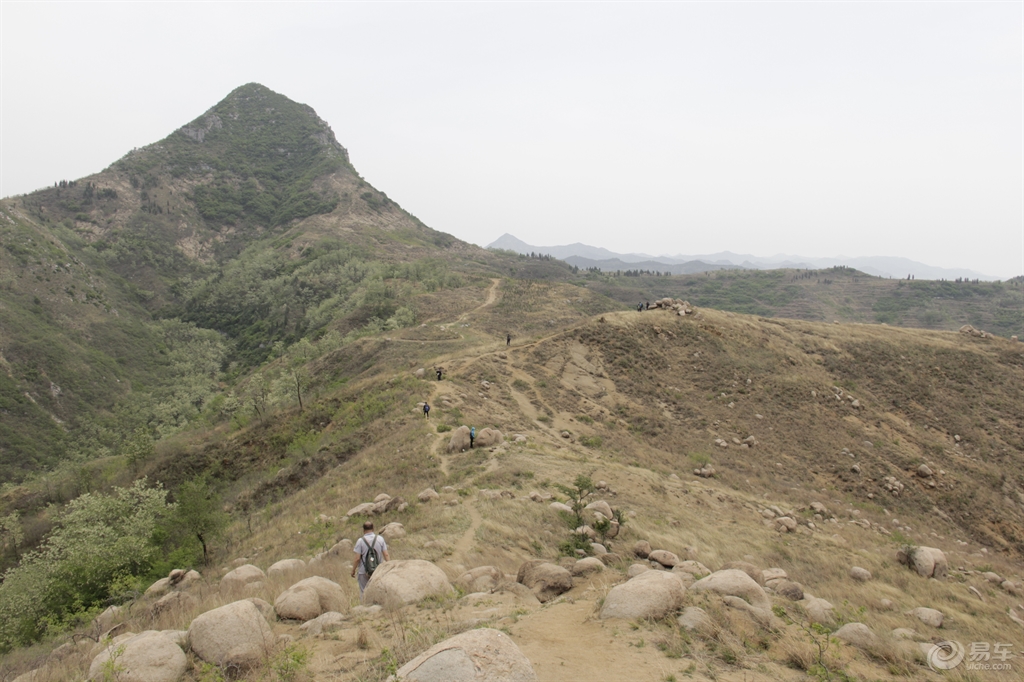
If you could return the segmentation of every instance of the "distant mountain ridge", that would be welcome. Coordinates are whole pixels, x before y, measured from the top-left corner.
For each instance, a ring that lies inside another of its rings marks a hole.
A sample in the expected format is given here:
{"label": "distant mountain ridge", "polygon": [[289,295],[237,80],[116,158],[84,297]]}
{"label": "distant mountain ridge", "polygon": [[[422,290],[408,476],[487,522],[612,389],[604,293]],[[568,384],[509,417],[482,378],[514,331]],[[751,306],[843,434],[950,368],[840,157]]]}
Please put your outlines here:
{"label": "distant mountain ridge", "polygon": [[606,271],[632,269],[653,270],[678,274],[687,274],[720,269],[740,268],[769,270],[785,268],[806,269],[819,269],[842,265],[854,268],[867,274],[889,278],[906,278],[909,274],[919,279],[940,280],[954,280],[958,278],[994,281],[1000,278],[963,268],[942,268],[899,257],[874,256],[868,257],[852,257],[840,256],[821,258],[785,254],[763,257],[726,251],[712,254],[661,256],[640,253],[620,254],[607,249],[578,243],[556,246],[538,246],[527,244],[513,235],[506,233],[486,247],[510,250],[520,253],[535,253],[553,256],[583,269],[593,267]]}

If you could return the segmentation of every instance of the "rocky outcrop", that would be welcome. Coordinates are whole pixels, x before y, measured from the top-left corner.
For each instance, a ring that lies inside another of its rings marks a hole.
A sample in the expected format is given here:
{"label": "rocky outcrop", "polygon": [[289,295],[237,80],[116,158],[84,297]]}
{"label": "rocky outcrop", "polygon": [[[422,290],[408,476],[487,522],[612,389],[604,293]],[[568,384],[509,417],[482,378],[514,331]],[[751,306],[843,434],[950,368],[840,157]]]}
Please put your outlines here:
{"label": "rocky outcrop", "polygon": [[484,428],[478,432],[475,441],[475,447],[489,447],[501,444],[504,440],[503,434],[496,429]]}
{"label": "rocky outcrop", "polygon": [[470,430],[468,426],[463,425],[453,430],[447,448],[447,453],[456,453],[468,450],[470,449]]}
{"label": "rocky outcrop", "polygon": [[852,622],[844,625],[835,632],[834,636],[841,641],[861,649],[871,649],[876,647],[880,642],[879,638],[864,624],[856,622]]}
{"label": "rocky outcrop", "polygon": [[498,630],[483,628],[462,633],[437,644],[407,663],[397,671],[396,678],[408,682],[536,682],[537,678],[530,662],[509,637]]}

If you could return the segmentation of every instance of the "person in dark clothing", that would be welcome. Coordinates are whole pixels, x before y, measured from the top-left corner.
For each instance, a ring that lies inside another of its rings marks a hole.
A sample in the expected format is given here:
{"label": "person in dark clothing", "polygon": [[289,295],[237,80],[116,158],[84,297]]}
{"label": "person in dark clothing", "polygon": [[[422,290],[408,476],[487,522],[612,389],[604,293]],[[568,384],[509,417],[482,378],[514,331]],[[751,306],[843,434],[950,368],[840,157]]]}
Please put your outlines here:
{"label": "person in dark clothing", "polygon": [[507,347],[510,346],[511,338],[511,334],[509,333],[507,333],[506,338],[506,345]]}
{"label": "person in dark clothing", "polygon": [[643,303],[641,302],[639,302],[637,307],[637,311],[640,312],[644,311],[643,310]]}
{"label": "person in dark clothing", "polygon": [[429,404],[425,402],[423,406],[423,411],[425,418],[429,418],[429,414],[430,408]]}
{"label": "person in dark clothing", "polygon": [[443,380],[442,379],[443,368],[438,368],[437,367],[436,372],[437,380],[439,381]]}
{"label": "person in dark clothing", "polygon": [[645,310],[649,310],[650,305],[649,301],[646,301],[645,304]]}
{"label": "person in dark clothing", "polygon": [[473,449],[475,438],[475,427],[471,427],[469,435],[470,441],[470,449]]}

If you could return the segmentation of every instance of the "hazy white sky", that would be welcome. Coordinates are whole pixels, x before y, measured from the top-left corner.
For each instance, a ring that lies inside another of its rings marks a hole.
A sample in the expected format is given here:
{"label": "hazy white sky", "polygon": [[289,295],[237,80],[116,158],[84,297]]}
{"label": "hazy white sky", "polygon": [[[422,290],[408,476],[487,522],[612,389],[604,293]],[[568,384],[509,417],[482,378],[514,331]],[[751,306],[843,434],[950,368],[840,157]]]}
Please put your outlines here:
{"label": "hazy white sky", "polygon": [[0,195],[17,194],[100,170],[133,148],[156,141],[201,114],[240,84],[256,81],[314,108],[331,126],[364,177],[430,226],[484,246],[507,231],[532,244],[549,245],[580,241],[622,252],[698,254],[726,250],[765,256],[788,252],[808,256],[903,256],[938,266],[965,267],[1004,278],[1024,273],[1024,2],[728,3],[224,3],[0,2],[0,115]]}

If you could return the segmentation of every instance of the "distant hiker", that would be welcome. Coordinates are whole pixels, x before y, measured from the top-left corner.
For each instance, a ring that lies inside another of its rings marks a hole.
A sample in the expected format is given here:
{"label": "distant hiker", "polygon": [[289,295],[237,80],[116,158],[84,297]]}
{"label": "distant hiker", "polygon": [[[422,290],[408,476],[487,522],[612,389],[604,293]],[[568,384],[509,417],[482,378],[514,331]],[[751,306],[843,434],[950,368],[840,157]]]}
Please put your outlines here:
{"label": "distant hiker", "polygon": [[472,449],[474,445],[475,437],[475,427],[471,427],[469,435],[470,443],[470,449]]}
{"label": "distant hiker", "polygon": [[507,333],[506,338],[506,345],[507,347],[510,346],[511,338],[511,334],[509,333]]}
{"label": "distant hiker", "polygon": [[429,415],[430,407],[428,403],[424,402],[423,407],[423,411],[425,418],[429,418]]}
{"label": "distant hiker", "polygon": [[640,312],[644,311],[643,310],[643,302],[639,302],[637,307],[637,311]]}
{"label": "distant hiker", "polygon": [[438,368],[437,367],[436,372],[437,380],[439,381],[443,380],[442,379],[443,368]]}
{"label": "distant hiker", "polygon": [[364,536],[357,541],[352,549],[356,555],[353,560],[351,573],[352,577],[357,577],[360,590],[361,601],[367,583],[378,566],[382,563],[390,560],[386,542],[383,537],[374,534],[374,525],[372,521],[367,521],[363,523]]}
{"label": "distant hiker", "polygon": [[645,310],[649,310],[650,306],[650,305],[649,301],[646,301],[645,304]]}

